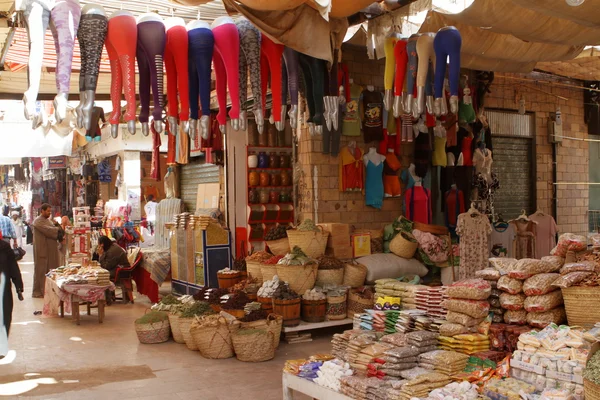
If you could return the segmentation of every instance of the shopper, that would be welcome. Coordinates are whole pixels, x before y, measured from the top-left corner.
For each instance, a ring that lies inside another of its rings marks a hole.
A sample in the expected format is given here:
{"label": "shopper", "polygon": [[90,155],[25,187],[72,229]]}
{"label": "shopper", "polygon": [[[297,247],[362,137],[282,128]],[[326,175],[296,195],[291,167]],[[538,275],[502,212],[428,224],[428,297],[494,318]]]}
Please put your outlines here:
{"label": "shopper", "polygon": [[0,218],[0,230],[3,234],[3,240],[10,244],[12,240],[14,247],[16,247],[16,237],[15,228],[12,221],[8,216],[2,215]]}
{"label": "shopper", "polygon": [[58,227],[54,225],[50,218],[51,214],[51,206],[45,203],[41,206],[40,215],[33,221],[34,251],[34,264],[33,297],[35,298],[44,296],[45,277],[46,273],[59,266],[59,259],[58,244],[62,239],[62,230]]}
{"label": "shopper", "polygon": [[23,221],[22,220],[18,211],[13,211],[11,217],[12,215],[12,224],[13,222],[16,238],[16,245],[18,245],[18,247],[23,247],[24,225]]}
{"label": "shopper", "polygon": [[127,255],[124,249],[111,241],[111,239],[106,236],[100,236],[98,240],[98,244],[96,252],[98,254],[101,267],[109,271],[111,279],[114,279],[117,267],[129,267],[130,265]]}
{"label": "shopper", "polygon": [[[19,299],[23,300],[22,291],[23,293],[23,283],[20,271],[10,244],[0,240],[0,332],[0,359],[6,356],[8,352],[8,337],[10,330],[12,316],[13,302],[11,281],[15,286]],[[0,231],[0,238],[2,237]]]}

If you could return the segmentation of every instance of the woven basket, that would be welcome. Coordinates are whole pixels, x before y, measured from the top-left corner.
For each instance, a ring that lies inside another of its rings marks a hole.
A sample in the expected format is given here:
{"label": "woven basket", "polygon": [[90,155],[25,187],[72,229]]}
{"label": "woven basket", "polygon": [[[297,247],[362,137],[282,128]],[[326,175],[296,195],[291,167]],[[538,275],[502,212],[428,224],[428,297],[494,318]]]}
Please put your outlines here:
{"label": "woven basket", "polygon": [[584,379],[584,396],[585,400],[600,400],[600,386],[599,386],[591,381]]}
{"label": "woven basket", "polygon": [[191,317],[187,318],[181,317],[179,319],[179,324],[180,330],[186,345],[189,350],[197,351],[198,347],[195,341],[190,332],[190,328],[195,318]]}
{"label": "woven basket", "polygon": [[347,316],[352,317],[356,314],[364,313],[364,311],[368,309],[372,309],[374,305],[374,299],[365,299],[359,296],[354,290],[350,290],[348,295],[347,308]]}
{"label": "woven basket", "polygon": [[344,278],[344,268],[337,269],[317,270],[317,277],[315,285],[321,287],[327,284],[331,284],[339,286],[343,284]]}
{"label": "woven basket", "polygon": [[418,230],[424,232],[430,233],[434,235],[447,235],[449,232],[447,227],[443,226],[434,225],[421,223],[419,222],[414,222],[413,225],[413,230]]}
{"label": "woven basket", "polygon": [[266,241],[266,245],[267,244],[269,249],[272,254],[280,256],[284,256],[290,252],[290,248],[289,239],[287,238],[283,238],[281,239],[270,241]]}
{"label": "woven basket", "polygon": [[347,315],[346,302],[347,297],[345,293],[343,296],[327,296],[327,309],[326,316],[327,320],[338,320],[345,319]]}
{"label": "woven basket", "polygon": [[261,362],[273,359],[275,355],[275,348],[273,344],[273,333],[263,329],[241,329],[232,334],[232,340],[237,359],[246,362]]}
{"label": "woven basket", "polygon": [[257,279],[259,281],[257,282],[260,286],[263,283],[261,269],[261,263],[253,261],[246,261],[247,274],[253,278]]}
{"label": "woven basket", "polygon": [[324,231],[320,226],[320,231],[308,231],[288,230],[287,232],[289,244],[289,248],[292,249],[297,245],[308,257],[316,258],[324,255],[326,249],[329,233]]}
{"label": "woven basket", "polygon": [[270,313],[267,319],[257,320],[259,321],[245,322],[237,321],[232,324],[230,330],[233,333],[240,329],[245,329],[249,328],[254,329],[263,329],[268,331],[273,334],[273,345],[276,350],[279,347],[281,332],[283,324],[283,317],[279,315],[274,314]]}
{"label": "woven basket", "polygon": [[243,318],[245,315],[245,311],[242,309],[223,309],[222,311],[227,313],[239,319],[239,318]]}
{"label": "woven basket", "polygon": [[412,234],[404,232],[400,232],[391,241],[389,247],[391,252],[400,257],[407,259],[411,259],[414,255],[418,247],[418,243]]}
{"label": "woven basket", "polygon": [[190,332],[196,343],[201,355],[206,358],[213,359],[221,359],[234,357],[233,346],[227,321],[222,317],[208,321],[205,317],[201,319],[196,319],[196,322],[190,327]]}
{"label": "woven basket", "polygon": [[169,321],[168,319],[162,321],[151,323],[143,323],[145,324],[136,323],[134,324],[136,333],[140,342],[144,344],[152,344],[161,343],[165,342],[169,340],[171,330]]}
{"label": "woven basket", "polygon": [[356,263],[346,263],[344,269],[343,286],[347,286],[355,288],[358,287],[363,286],[368,272],[368,268],[362,264]]}
{"label": "woven basket", "polygon": [[275,275],[277,275],[277,265],[275,264],[261,264],[261,273],[263,281],[264,282],[265,281],[272,280]]}
{"label": "woven basket", "polygon": [[174,314],[170,313],[168,316],[172,334],[175,342],[180,344],[184,344],[185,342],[179,324],[179,320],[180,318],[178,314]]}
{"label": "woven basket", "polygon": [[277,265],[277,274],[281,282],[288,282],[290,288],[300,295],[302,295],[308,290],[314,287],[316,280],[318,267],[316,263],[301,265],[300,266],[294,265]]}
{"label": "woven basket", "polygon": [[565,309],[569,325],[574,326],[579,326],[588,329],[592,328],[600,319],[600,308],[592,306],[600,301],[600,287],[570,287],[561,289],[563,297]]}

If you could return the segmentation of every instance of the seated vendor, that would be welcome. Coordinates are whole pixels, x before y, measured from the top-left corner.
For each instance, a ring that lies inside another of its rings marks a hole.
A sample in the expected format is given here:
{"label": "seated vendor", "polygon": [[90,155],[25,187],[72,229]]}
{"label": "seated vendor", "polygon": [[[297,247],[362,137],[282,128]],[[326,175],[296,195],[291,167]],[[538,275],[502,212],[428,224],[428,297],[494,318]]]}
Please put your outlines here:
{"label": "seated vendor", "polygon": [[100,236],[98,240],[97,253],[99,257],[98,261],[99,261],[102,267],[110,272],[110,278],[114,279],[117,267],[129,267],[130,265],[128,260],[126,251],[106,236]]}

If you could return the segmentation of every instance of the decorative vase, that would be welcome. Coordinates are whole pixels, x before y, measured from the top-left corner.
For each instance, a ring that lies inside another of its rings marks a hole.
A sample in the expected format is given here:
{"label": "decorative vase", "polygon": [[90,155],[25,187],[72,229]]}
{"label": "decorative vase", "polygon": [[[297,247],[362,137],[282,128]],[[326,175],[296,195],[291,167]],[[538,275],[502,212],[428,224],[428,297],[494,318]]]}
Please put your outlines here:
{"label": "decorative vase", "polygon": [[269,202],[269,192],[266,190],[262,190],[261,192],[260,190],[259,199],[261,204],[265,204]]}
{"label": "decorative vase", "polygon": [[285,153],[281,152],[283,153],[280,153],[280,167],[283,168],[289,168],[290,166],[290,158],[289,154]]}
{"label": "decorative vase", "polygon": [[252,186],[258,186],[260,183],[260,176],[258,172],[254,171],[253,171],[249,173],[249,185]]}
{"label": "decorative vase", "polygon": [[284,186],[290,186],[291,184],[291,175],[288,170],[282,170],[281,173],[281,185]]}
{"label": "decorative vase", "polygon": [[256,168],[258,165],[258,157],[257,155],[253,153],[248,156],[248,167],[251,168]]}
{"label": "decorative vase", "polygon": [[251,204],[255,204],[259,202],[259,194],[257,190],[255,189],[250,189],[248,195],[248,202]]}
{"label": "decorative vase", "polygon": [[290,196],[288,192],[284,191],[282,191],[279,197],[279,202],[283,203],[287,203],[290,202]]}
{"label": "decorative vase", "polygon": [[259,181],[260,179],[260,186],[269,186],[270,184],[270,174],[267,172],[262,172],[261,171]]}
{"label": "decorative vase", "polygon": [[275,191],[271,191],[269,195],[269,199],[270,203],[278,203],[279,197],[279,192]]}
{"label": "decorative vase", "polygon": [[269,156],[264,152],[260,152],[258,156],[258,168],[268,168],[269,160]]}
{"label": "decorative vase", "polygon": [[280,164],[280,157],[274,152],[272,152],[269,156],[269,168],[279,168]]}
{"label": "decorative vase", "polygon": [[271,175],[271,186],[281,186],[281,174],[277,172],[276,172]]}

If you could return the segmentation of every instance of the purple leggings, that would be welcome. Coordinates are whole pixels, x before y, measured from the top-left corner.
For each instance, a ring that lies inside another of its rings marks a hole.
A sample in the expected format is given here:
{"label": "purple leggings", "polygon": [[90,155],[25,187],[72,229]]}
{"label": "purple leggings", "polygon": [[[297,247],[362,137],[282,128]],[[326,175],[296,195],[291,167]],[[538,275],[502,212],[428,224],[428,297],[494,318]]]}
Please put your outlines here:
{"label": "purple leggings", "polygon": [[450,92],[451,96],[458,96],[460,73],[460,54],[462,42],[461,36],[458,30],[452,27],[440,29],[436,35],[434,41],[434,48],[436,55],[435,82],[435,98],[443,98],[444,79],[446,74],[446,61],[449,57],[449,70],[448,77],[450,88]]}
{"label": "purple leggings", "polygon": [[290,48],[286,47],[283,54],[284,61],[287,73],[287,84],[291,99],[291,105],[298,105],[298,91],[299,79],[298,70],[299,64],[298,53]]}
{"label": "purple leggings", "polygon": [[148,122],[149,118],[150,100],[150,86],[152,86],[153,102],[153,118],[158,121],[162,121],[163,104],[163,58],[166,41],[166,36],[164,23],[156,21],[145,21],[137,25],[138,33],[136,54],[138,63],[139,75],[139,90],[141,109],[139,116],[139,122]]}
{"label": "purple leggings", "polygon": [[199,108],[198,99],[200,98],[203,116],[210,116],[211,70],[211,64],[213,56],[214,44],[214,38],[212,30],[207,28],[197,28],[188,31],[189,61],[189,76],[190,118],[195,120],[199,119]]}
{"label": "purple leggings", "polygon": [[50,27],[54,38],[57,57],[56,72],[56,85],[58,93],[69,93],[70,87],[71,70],[74,47],[81,15],[81,9],[78,0],[61,0],[57,1],[51,12]]}

